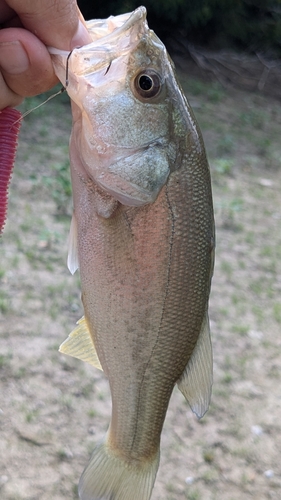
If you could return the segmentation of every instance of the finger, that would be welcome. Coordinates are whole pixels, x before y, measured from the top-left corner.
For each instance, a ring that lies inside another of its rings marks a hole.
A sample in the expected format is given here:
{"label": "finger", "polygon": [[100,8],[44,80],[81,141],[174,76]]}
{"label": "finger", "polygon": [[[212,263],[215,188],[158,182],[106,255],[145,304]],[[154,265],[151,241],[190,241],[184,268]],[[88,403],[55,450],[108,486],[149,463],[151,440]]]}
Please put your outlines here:
{"label": "finger", "polygon": [[80,13],[75,0],[6,0],[8,5],[16,11],[21,20],[23,26],[35,34],[47,45],[66,50],[71,50],[76,45],[83,45],[91,42],[89,35],[83,23],[79,23]]}
{"label": "finger", "polygon": [[9,20],[15,16],[15,13],[11,7],[9,7],[5,2],[0,4],[0,24],[1,24]]}
{"label": "finger", "polygon": [[0,110],[1,110],[7,107],[7,106],[14,107],[18,105],[22,102],[23,98],[12,91],[7,85],[3,77],[0,72]]}
{"label": "finger", "polygon": [[53,68],[50,56],[44,44],[33,34],[22,28],[12,28],[0,30],[0,68],[2,75],[2,79],[0,82],[0,102],[2,102],[2,107],[0,104],[0,109],[4,107],[3,103],[10,106],[12,102],[6,103],[7,98],[14,100],[16,95],[20,97],[24,97],[39,94],[53,87],[57,81]]}

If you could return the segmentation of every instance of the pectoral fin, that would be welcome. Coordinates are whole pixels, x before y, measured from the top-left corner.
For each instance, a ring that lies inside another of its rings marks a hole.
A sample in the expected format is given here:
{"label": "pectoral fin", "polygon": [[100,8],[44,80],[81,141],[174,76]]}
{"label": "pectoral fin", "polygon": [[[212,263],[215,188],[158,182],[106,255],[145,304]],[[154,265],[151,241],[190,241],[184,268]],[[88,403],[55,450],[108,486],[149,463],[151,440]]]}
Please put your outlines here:
{"label": "pectoral fin", "polygon": [[78,326],[70,333],[68,337],[61,345],[59,349],[59,352],[66,354],[70,356],[75,357],[92,365],[101,370],[102,368],[93,342],[84,316],[77,322]]}
{"label": "pectoral fin", "polygon": [[186,368],[178,382],[178,387],[185,397],[193,412],[200,418],[205,414],[208,409],[211,393],[213,378],[213,370],[212,349],[210,336],[209,319],[206,313],[202,326],[195,348]]}
{"label": "pectoral fin", "polygon": [[68,252],[67,265],[69,270],[71,274],[75,273],[79,266],[78,257],[77,235],[77,224],[75,215],[73,212],[70,229],[68,243]]}
{"label": "pectoral fin", "polygon": [[164,149],[155,147],[148,148],[125,158],[120,159],[108,167],[108,169],[99,173],[95,178],[96,182],[109,194],[115,199],[125,206],[142,206],[149,203],[153,203],[166,182],[170,172],[169,159]]}

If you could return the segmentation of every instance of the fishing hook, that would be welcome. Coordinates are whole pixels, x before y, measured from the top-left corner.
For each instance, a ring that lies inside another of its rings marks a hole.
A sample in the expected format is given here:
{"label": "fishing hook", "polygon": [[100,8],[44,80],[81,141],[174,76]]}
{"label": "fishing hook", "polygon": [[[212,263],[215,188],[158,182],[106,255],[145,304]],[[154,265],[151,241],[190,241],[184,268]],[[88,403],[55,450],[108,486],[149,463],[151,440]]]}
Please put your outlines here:
{"label": "fishing hook", "polygon": [[108,66],[104,75],[105,76],[108,72],[111,66],[112,62],[112,60],[111,60]]}

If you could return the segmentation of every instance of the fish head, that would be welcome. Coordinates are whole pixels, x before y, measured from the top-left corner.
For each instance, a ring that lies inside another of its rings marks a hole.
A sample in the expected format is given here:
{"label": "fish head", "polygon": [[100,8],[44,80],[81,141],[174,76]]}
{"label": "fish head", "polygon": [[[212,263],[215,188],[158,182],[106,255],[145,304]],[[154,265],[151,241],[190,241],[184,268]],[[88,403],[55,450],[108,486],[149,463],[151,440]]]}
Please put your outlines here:
{"label": "fish head", "polygon": [[63,83],[67,71],[69,81],[67,91],[73,103],[73,128],[71,148],[76,150],[76,157],[80,159],[79,168],[106,192],[123,204],[131,206],[138,206],[153,202],[166,182],[170,172],[177,168],[181,149],[180,144],[186,134],[186,127],[181,118],[180,103],[184,97],[180,94],[180,101],[176,94],[179,90],[175,79],[173,65],[162,42],[148,26],[146,20],[146,8],[140,7],[132,13],[108,18],[104,20],[94,20],[86,23],[93,43],[74,49],[70,55],[54,55],[53,60],[56,72]]}

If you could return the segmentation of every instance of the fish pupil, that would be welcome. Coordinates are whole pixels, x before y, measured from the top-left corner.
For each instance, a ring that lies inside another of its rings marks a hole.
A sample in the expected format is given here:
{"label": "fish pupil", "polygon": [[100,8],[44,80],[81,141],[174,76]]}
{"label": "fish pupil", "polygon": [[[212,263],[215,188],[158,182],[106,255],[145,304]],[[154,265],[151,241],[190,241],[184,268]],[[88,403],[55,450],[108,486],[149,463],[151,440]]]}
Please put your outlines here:
{"label": "fish pupil", "polygon": [[140,88],[144,91],[150,91],[153,86],[153,81],[151,77],[147,75],[142,75],[139,79],[139,84]]}
{"label": "fish pupil", "polygon": [[133,90],[136,97],[140,98],[148,99],[152,98],[156,96],[160,93],[162,87],[161,82],[160,76],[151,68],[146,68],[148,69],[142,70],[138,73],[133,80]]}

